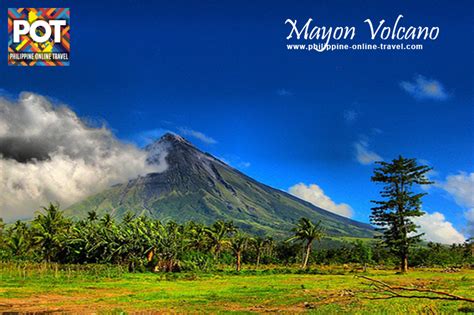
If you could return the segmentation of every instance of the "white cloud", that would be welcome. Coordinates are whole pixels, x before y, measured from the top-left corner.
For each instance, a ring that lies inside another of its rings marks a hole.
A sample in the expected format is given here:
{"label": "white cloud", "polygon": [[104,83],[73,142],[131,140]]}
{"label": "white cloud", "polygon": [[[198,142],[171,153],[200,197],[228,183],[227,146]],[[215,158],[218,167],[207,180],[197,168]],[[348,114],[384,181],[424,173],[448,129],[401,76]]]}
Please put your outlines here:
{"label": "white cloud", "polygon": [[465,237],[453,227],[452,223],[446,220],[443,214],[438,212],[431,213],[433,214],[426,213],[420,217],[413,218],[414,223],[420,226],[417,232],[425,233],[422,238],[428,241],[446,244],[458,243],[462,243],[465,241]]}
{"label": "white cloud", "polygon": [[465,172],[461,172],[456,175],[450,175],[446,177],[446,181],[439,186],[444,189],[453,196],[455,200],[459,205],[471,208],[474,208],[474,172],[469,174]]}
{"label": "white cloud", "polygon": [[439,187],[443,189],[451,195],[454,199],[456,203],[465,209],[464,215],[467,221],[467,232],[474,238],[474,172],[469,174],[465,172],[460,172],[455,175],[451,175],[447,176],[445,181],[440,183],[435,184]]}
{"label": "white cloud", "polygon": [[441,101],[446,100],[449,96],[445,90],[443,86],[439,81],[432,79],[428,79],[420,75],[417,75],[412,82],[406,81],[402,81],[400,84],[401,88],[415,98],[421,100],[427,99],[431,99]]}
{"label": "white cloud", "polygon": [[250,167],[251,165],[251,163],[247,161],[242,160],[239,156],[233,155],[226,155],[226,157],[221,157],[223,156],[218,157],[219,160],[230,166],[235,167],[241,169],[245,169]]}
{"label": "white cloud", "polygon": [[343,203],[337,204],[328,196],[324,192],[318,185],[314,184],[307,185],[303,183],[298,183],[288,189],[289,193],[299,198],[309,202],[316,206],[339,215],[347,217],[352,217],[353,211],[351,207],[347,204]]}
{"label": "white cloud", "polygon": [[370,150],[368,141],[365,139],[361,139],[353,144],[355,152],[355,156],[358,162],[364,165],[368,165],[373,163],[377,161],[382,161],[383,159],[380,155],[375,152]]}
{"label": "white cloud", "polygon": [[292,96],[293,94],[292,92],[284,88],[283,88],[276,90],[277,94],[277,95],[282,96]]}
{"label": "white cloud", "polygon": [[357,121],[359,115],[355,110],[349,109],[348,110],[344,110],[343,115],[343,117],[346,123],[351,124]]}
{"label": "white cloud", "polygon": [[243,168],[248,168],[252,165],[251,164],[250,162],[242,161],[243,162],[239,162],[238,167]]}
{"label": "white cloud", "polygon": [[464,213],[465,217],[467,220],[468,224],[467,229],[467,233],[472,237],[474,237],[474,208],[473,208],[466,210]]}
{"label": "white cloud", "polygon": [[65,106],[56,106],[42,96],[30,93],[22,93],[17,101],[0,100],[0,216],[8,220],[30,217],[39,207],[50,202],[58,202],[65,207],[107,187],[150,172],[159,172],[165,169],[166,165],[150,165],[146,162],[147,153],[130,144],[120,142],[107,127],[93,128],[86,125],[72,110]]}
{"label": "white cloud", "polygon": [[468,221],[473,222],[474,222],[474,209],[471,209],[467,210],[465,215],[468,220]]}
{"label": "white cloud", "polygon": [[214,138],[210,137],[199,131],[198,131],[184,127],[180,127],[182,128],[178,128],[179,132],[182,136],[192,137],[201,141],[207,144],[216,144],[217,142]]}

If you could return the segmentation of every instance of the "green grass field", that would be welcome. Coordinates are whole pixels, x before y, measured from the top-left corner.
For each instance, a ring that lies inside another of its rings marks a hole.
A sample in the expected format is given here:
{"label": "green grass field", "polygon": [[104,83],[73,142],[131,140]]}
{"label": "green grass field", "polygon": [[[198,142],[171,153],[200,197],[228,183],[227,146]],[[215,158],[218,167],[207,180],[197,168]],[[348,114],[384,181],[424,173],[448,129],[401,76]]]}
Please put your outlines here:
{"label": "green grass field", "polygon": [[307,312],[317,314],[444,314],[467,313],[474,311],[474,303],[414,298],[370,299],[383,296],[373,292],[373,289],[366,280],[355,277],[363,274],[393,285],[413,286],[441,290],[467,297],[474,297],[474,271],[470,270],[448,273],[434,269],[413,271],[406,275],[397,274],[393,271],[383,270],[369,270],[366,274],[359,271],[351,271],[349,267],[323,267],[311,270],[312,274],[299,274],[297,269],[281,269],[257,271],[248,270],[238,274],[228,271],[223,271],[212,274],[201,274],[183,273],[176,274],[126,273],[115,267],[78,267],[62,267],[58,269],[53,265],[22,266],[0,265],[0,312],[31,312],[116,313],[131,313],[138,312],[149,314],[164,312],[186,313],[191,312],[229,312],[246,313],[275,312],[292,313]]}

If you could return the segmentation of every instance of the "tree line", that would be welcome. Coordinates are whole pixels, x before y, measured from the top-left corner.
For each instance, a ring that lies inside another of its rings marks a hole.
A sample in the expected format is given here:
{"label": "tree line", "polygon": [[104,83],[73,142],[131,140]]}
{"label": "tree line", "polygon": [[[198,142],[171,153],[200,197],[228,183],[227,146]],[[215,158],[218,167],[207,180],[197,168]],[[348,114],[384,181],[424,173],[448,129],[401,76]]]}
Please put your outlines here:
{"label": "tree line", "polygon": [[[205,225],[193,222],[181,224],[171,221],[164,223],[145,216],[138,216],[128,213],[119,222],[107,214],[101,217],[94,212],[89,212],[86,219],[74,221],[64,215],[57,205],[50,205],[45,208],[29,223],[19,221],[7,227],[0,223],[0,259],[4,261],[20,261],[52,262],[67,264],[118,264],[128,266],[129,271],[156,271],[169,272],[185,270],[209,271],[219,269],[226,265],[233,265],[238,272],[244,263],[258,269],[263,265],[299,265],[305,270],[310,263],[327,264],[345,264],[354,263],[364,266],[384,265],[393,266],[399,259],[380,241],[361,240],[354,242],[339,242],[337,246],[322,248],[317,244],[326,236],[319,223],[314,223],[307,219],[301,219],[293,230],[293,236],[288,239],[276,240],[270,237],[253,237],[242,232],[231,222],[217,221],[210,225]],[[431,243],[426,246],[419,246],[411,249],[412,266],[461,266],[472,262],[471,243],[462,244],[449,246]]]}
{"label": "tree line", "polygon": [[323,248],[317,245],[329,239],[320,222],[313,222],[306,218],[301,218],[292,230],[290,239],[276,240],[271,237],[253,236],[246,234],[231,222],[219,221],[206,225],[192,221],[182,224],[171,221],[165,223],[151,218],[128,213],[119,221],[107,214],[100,217],[95,211],[89,212],[86,219],[75,221],[67,218],[57,205],[52,204],[42,209],[30,223],[19,221],[7,227],[0,218],[0,259],[4,261],[18,260],[72,264],[115,264],[126,265],[130,271],[147,270],[170,272],[184,270],[213,270],[232,263],[239,272],[244,264],[251,264],[257,269],[263,264],[293,265],[298,264],[305,270],[310,263],[327,264],[338,264],[357,263],[365,267],[369,265],[390,265],[398,264],[401,271],[406,272],[409,266],[458,266],[474,264],[472,240],[450,246],[432,243],[420,245],[421,234],[417,233],[417,227],[411,219],[424,214],[421,208],[421,199],[426,193],[415,190],[415,186],[429,184],[426,174],[431,168],[418,165],[415,159],[406,159],[401,156],[391,162],[379,162],[379,166],[374,170],[373,181],[384,184],[380,200],[375,201],[372,209],[371,222],[378,227],[379,233],[375,240],[348,242],[337,241],[337,246]]}

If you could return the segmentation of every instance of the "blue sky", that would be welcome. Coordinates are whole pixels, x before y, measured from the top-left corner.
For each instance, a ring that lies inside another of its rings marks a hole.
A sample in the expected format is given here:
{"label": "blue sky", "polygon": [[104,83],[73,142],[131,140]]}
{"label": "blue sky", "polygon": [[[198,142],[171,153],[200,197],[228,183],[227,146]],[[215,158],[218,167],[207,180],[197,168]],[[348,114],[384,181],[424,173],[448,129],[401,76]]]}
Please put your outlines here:
{"label": "blue sky", "polygon": [[[168,129],[184,135],[201,148],[227,161],[259,181],[284,190],[298,183],[316,184],[337,204],[345,203],[353,209],[353,219],[368,222],[371,199],[377,198],[378,187],[370,182],[374,157],[389,160],[400,154],[421,159],[432,165],[436,171],[430,176],[439,183],[429,189],[423,208],[430,213],[439,212],[463,234],[468,235],[467,212],[474,207],[465,192],[473,191],[470,176],[474,171],[473,40],[473,3],[459,0],[454,7],[449,1],[350,2],[344,1],[264,1],[205,2],[178,1],[168,2],[135,0],[99,1],[63,1],[62,6],[71,8],[71,66],[62,68],[15,68],[0,62],[0,86],[6,94],[15,95],[22,91],[31,91],[66,103],[83,118],[106,122],[119,138],[139,143]],[[319,25],[355,25],[358,31],[358,39],[367,40],[369,32],[365,19],[393,21],[402,13],[406,25],[440,26],[440,35],[437,40],[425,43],[424,50],[383,52],[345,51],[318,53],[288,51],[285,47],[289,27],[283,23],[288,17],[304,21],[310,17]],[[31,1],[3,1],[0,23],[6,25],[7,8],[29,6]],[[42,7],[54,7],[58,2],[42,0]],[[0,42],[0,51],[7,51],[7,38]]]}

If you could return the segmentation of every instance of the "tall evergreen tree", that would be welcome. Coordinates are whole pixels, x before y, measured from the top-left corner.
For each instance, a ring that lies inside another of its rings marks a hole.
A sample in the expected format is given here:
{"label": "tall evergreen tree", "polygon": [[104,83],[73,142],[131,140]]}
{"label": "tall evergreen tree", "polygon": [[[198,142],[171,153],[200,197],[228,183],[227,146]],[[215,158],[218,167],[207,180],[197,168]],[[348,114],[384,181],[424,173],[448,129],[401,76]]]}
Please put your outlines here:
{"label": "tall evergreen tree", "polygon": [[384,200],[378,201],[372,201],[376,206],[372,208],[372,213],[370,219],[373,224],[379,226],[378,230],[383,233],[382,237],[387,247],[400,258],[400,270],[405,273],[408,269],[408,255],[410,246],[419,241],[422,234],[417,234],[417,227],[412,218],[421,216],[425,213],[421,210],[422,198],[426,193],[415,192],[415,185],[422,185],[431,184],[426,175],[432,168],[422,165],[418,165],[416,159],[408,159],[401,156],[389,162],[377,162],[380,166],[374,169],[374,174],[371,179],[375,182],[385,184],[380,194]]}

